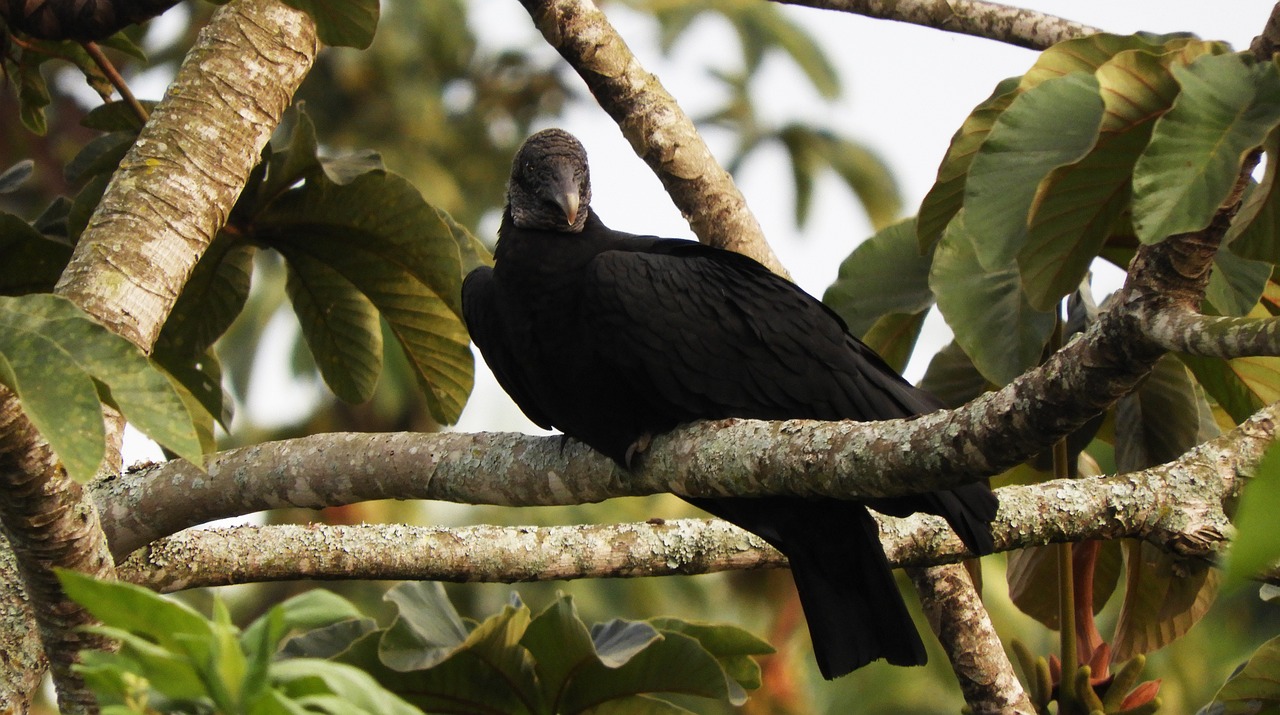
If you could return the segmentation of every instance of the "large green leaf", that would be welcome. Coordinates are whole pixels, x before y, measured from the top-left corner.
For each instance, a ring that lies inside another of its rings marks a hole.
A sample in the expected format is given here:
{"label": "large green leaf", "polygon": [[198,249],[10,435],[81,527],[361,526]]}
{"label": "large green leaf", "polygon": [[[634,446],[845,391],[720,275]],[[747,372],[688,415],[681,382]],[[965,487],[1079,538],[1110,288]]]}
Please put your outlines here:
{"label": "large green leaf", "polygon": [[836,280],[825,292],[822,300],[845,320],[853,334],[861,336],[882,316],[892,313],[920,313],[933,305],[933,294],[929,286],[929,272],[933,257],[931,251],[922,257],[917,249],[915,219],[908,219],[883,229],[862,243],[841,263]]}
{"label": "large green leaf", "polygon": [[1148,244],[1160,241],[1169,235],[1200,230],[1206,226],[1236,182],[1244,154],[1259,146],[1280,120],[1280,75],[1274,62],[1252,64],[1240,55],[1202,56],[1188,66],[1172,68],[1181,89],[1170,110],[1157,121],[1150,144],[1136,164],[1134,176],[1134,223],[1139,239]]}
{"label": "large green leaf", "polygon": [[[672,692],[726,700],[738,706],[745,700],[730,686],[719,663],[695,638],[669,631],[613,669],[603,662],[588,663],[579,670],[561,701],[561,712],[577,713],[611,700],[649,693]],[[596,635],[597,650],[603,653],[606,649]]]}
{"label": "large green leaf", "polygon": [[1035,308],[1047,310],[1079,285],[1122,211],[1129,206],[1132,167],[1147,145],[1156,117],[1170,106],[1178,88],[1167,66],[1168,58],[1132,49],[1115,55],[1099,67],[1095,74],[1104,108],[1097,144],[1082,160],[1055,169],[1040,182],[1030,213],[1027,239],[1018,256],[1026,292]]}
{"label": "large green leaf", "polygon": [[473,361],[466,332],[461,322],[459,242],[449,224],[403,178],[380,170],[363,174],[344,186],[314,174],[301,187],[286,193],[263,210],[254,220],[255,238],[280,251],[293,264],[309,259],[328,265],[363,293],[385,318],[401,344],[427,396],[428,407],[436,420],[445,423],[455,421],[472,387]]}
{"label": "large green leaf", "polygon": [[379,648],[380,658],[393,668],[404,671],[430,668],[447,659],[465,642],[469,631],[444,592],[443,585],[437,582],[405,582],[396,586],[387,592],[384,599],[393,603],[399,613],[383,637]]}
{"label": "large green leaf", "polygon": [[167,319],[155,346],[156,354],[190,359],[205,354],[243,311],[250,291],[255,248],[239,240],[229,232],[220,232],[198,262]]}
{"label": "large green leaf", "polygon": [[980,265],[988,271],[1003,267],[1017,256],[1026,241],[1028,215],[1040,181],[1053,169],[1079,160],[1095,145],[1104,110],[1098,80],[1091,74],[1078,72],[1046,80],[1019,95],[999,117],[972,162],[964,194],[965,222],[975,244]]}
{"label": "large green leaf", "polygon": [[881,356],[888,365],[900,373],[906,369],[922,331],[928,311],[923,311],[916,313],[892,313],[883,316],[874,323],[862,337],[863,342]]}
{"label": "large green leaf", "polygon": [[1022,77],[1012,77],[1001,81],[990,96],[976,107],[953,136],[946,155],[941,164],[934,184],[923,200],[918,214],[917,235],[921,252],[928,251],[941,237],[948,224],[962,206],[969,169],[974,158],[1000,115],[1020,93],[1018,87]]}
{"label": "large green leaf", "polygon": [[1212,704],[1200,712],[1210,715],[1272,715],[1280,711],[1280,636],[1268,641],[1258,648],[1243,667],[1232,674],[1215,696]]}
{"label": "large green leaf", "polygon": [[[292,597],[272,607],[271,611],[277,612],[281,627],[280,638],[292,631],[308,631],[322,628],[338,623],[363,618],[363,613],[347,599],[331,591],[320,588],[315,588]],[[270,628],[272,615],[265,615],[256,619],[245,628],[241,638],[242,643],[250,643],[260,638],[260,633]],[[278,637],[271,645],[273,649],[280,644]]]}
{"label": "large green leaf", "polygon": [[[373,677],[358,668],[342,663],[316,659],[303,658],[279,661],[270,667],[270,678],[286,697],[304,704],[322,705],[319,711],[348,714],[387,715],[419,715],[423,712],[378,684]],[[316,698],[324,695],[333,695],[337,698]]]}
{"label": "large green leaf", "polygon": [[36,294],[15,298],[0,298],[0,358],[4,358],[0,379],[18,394],[25,413],[57,453],[71,477],[84,482],[95,475],[105,450],[101,410],[95,382],[104,386],[106,399],[119,408],[129,422],[152,438],[186,458],[198,463],[202,452],[191,414],[165,375],[127,341],[98,325],[66,299],[46,294]]}
{"label": "large green leaf", "polygon": [[47,238],[25,221],[17,216],[0,211],[0,255],[5,257],[0,263],[0,295],[16,296],[30,293],[51,291],[69,259],[72,249],[70,245]]}
{"label": "large green leaf", "polygon": [[208,655],[210,649],[197,647],[202,643],[207,646],[213,642],[213,632],[210,622],[188,606],[139,586],[122,582],[96,579],[91,576],[70,570],[58,569],[57,575],[64,591],[103,624],[147,637],[160,647],[178,653],[191,652],[201,655]]}
{"label": "large green leaf", "polygon": [[377,0],[287,0],[286,4],[308,13],[315,20],[318,37],[325,45],[353,47],[357,49],[367,49],[372,42],[379,18],[380,8]]}
{"label": "large green leaf", "polygon": [[1247,485],[1233,519],[1237,532],[1233,539],[1227,562],[1226,574],[1228,581],[1238,583],[1251,578],[1280,558],[1280,530],[1275,528],[1276,514],[1280,513],[1280,445],[1273,444],[1267,451],[1257,468],[1255,476]]}
{"label": "large green leaf", "polygon": [[761,686],[761,669],[753,656],[766,655],[776,652],[772,646],[747,631],[732,625],[693,623],[672,618],[656,618],[649,620],[650,624],[662,633],[675,632],[695,638],[702,646],[718,660],[728,676],[744,688],[755,689]]}
{"label": "large green leaf", "polygon": [[[586,663],[598,661],[599,657],[586,624],[581,621],[571,597],[562,595],[532,620],[521,641],[533,657],[540,686],[544,693],[559,695],[564,693],[569,682],[576,672]],[[655,630],[650,629],[650,640],[660,637]]]}
{"label": "large green leaf", "polygon": [[952,221],[937,248],[930,276],[930,286],[937,297],[938,306],[955,334],[955,340],[985,378],[997,385],[1006,384],[1029,368],[1039,363],[1044,348],[1055,322],[1054,314],[1035,310],[1022,291],[1020,274],[1013,262],[995,270],[985,270],[979,260],[975,243],[977,239],[967,228],[967,208]]}
{"label": "large green leaf", "polygon": [[1243,258],[1237,255],[1224,246],[1216,254],[1205,297],[1213,310],[1222,315],[1237,316],[1248,314],[1258,302],[1272,274],[1273,265],[1268,262]]}
{"label": "large green leaf", "polygon": [[362,403],[372,398],[382,367],[382,332],[377,310],[362,293],[336,270],[305,254],[294,254],[290,262],[286,289],[317,367],[330,389],[341,399],[350,403]]}

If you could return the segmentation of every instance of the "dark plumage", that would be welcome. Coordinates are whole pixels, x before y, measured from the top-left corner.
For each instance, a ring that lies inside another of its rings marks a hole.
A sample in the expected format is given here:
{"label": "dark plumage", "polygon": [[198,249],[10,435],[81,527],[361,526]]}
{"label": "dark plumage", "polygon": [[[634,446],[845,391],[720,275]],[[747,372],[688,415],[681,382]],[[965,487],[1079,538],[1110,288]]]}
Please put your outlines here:
{"label": "dark plumage", "polygon": [[[627,467],[651,436],[695,420],[734,417],[766,419],[876,420],[908,416],[939,409],[936,399],[910,385],[848,331],[842,321],[818,301],[747,257],[683,240],[640,237],[608,229],[591,208],[586,152],[572,134],[548,129],[529,138],[515,157],[493,268],[481,267],[467,276],[463,286],[464,315],[473,339],[502,386],[534,422],[580,440]],[[880,657],[899,665],[924,664],[926,656],[879,543],[876,525],[862,502],[792,498],[719,498],[688,501],[761,536],[789,557],[822,674],[834,678]],[[943,515],[973,552],[985,554],[993,550],[989,527],[997,501],[984,483],[955,490],[867,502],[879,511],[897,515],[923,511]]]}

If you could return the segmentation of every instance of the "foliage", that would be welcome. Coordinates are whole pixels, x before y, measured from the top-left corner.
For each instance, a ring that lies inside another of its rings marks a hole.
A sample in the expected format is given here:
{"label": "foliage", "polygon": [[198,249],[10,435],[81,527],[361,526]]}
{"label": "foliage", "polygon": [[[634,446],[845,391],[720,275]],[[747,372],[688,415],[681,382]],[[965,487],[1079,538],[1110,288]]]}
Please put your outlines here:
{"label": "foliage", "polygon": [[[932,362],[922,384],[954,405],[1007,383],[1040,362],[1055,332],[1063,297],[1090,298],[1088,275],[1095,259],[1125,265],[1138,244],[1206,228],[1245,168],[1264,152],[1268,167],[1230,229],[1231,246],[1219,252],[1203,309],[1213,314],[1267,316],[1278,314],[1272,269],[1280,257],[1275,251],[1275,166],[1280,159],[1280,68],[1189,36],[1099,35],[1060,44],[1042,53],[1027,74],[1001,82],[957,132],[917,219],[883,229],[853,252],[824,299],[888,356],[910,354],[916,339],[913,325],[935,302],[956,337]],[[1205,563],[1188,563],[1146,542],[1124,541],[1080,554],[1073,570],[1092,587],[1074,594],[1077,632],[1089,646],[1078,653],[1085,684],[1107,684],[1110,665],[1159,649],[1185,634],[1208,610],[1217,595],[1220,574]],[[1138,390],[1113,407],[1082,461],[1104,460],[1108,471],[1130,472],[1166,462],[1219,433],[1219,420],[1238,422],[1280,395],[1275,358],[1214,359],[1167,355]],[[1050,628],[1059,628],[1059,548],[1043,548],[1010,556],[1009,581],[1015,604]],[[1250,572],[1277,552],[1259,524],[1243,534]],[[1094,618],[1114,593],[1121,594],[1110,646],[1096,635]],[[1155,685],[1134,700],[1110,702],[1106,713],[1151,704]],[[1260,504],[1274,501],[1273,480],[1265,478],[1249,487]],[[1003,478],[1022,482],[1047,478],[1026,465]],[[903,248],[909,230],[919,250]]]}
{"label": "foliage", "polygon": [[[107,330],[66,299],[46,294],[35,294],[18,297],[0,297],[0,383],[17,393],[26,415],[54,449],[71,478],[84,483],[96,475],[103,460],[105,443],[101,404],[105,403],[117,409],[137,428],[184,457],[198,463],[203,451],[192,421],[201,411],[194,400],[184,399],[183,391],[128,341]],[[29,233],[16,232],[19,242],[43,240]]]}
{"label": "foliage", "polygon": [[438,583],[403,583],[385,594],[398,611],[390,626],[381,629],[350,602],[326,590],[313,590],[280,603],[239,632],[218,600],[211,621],[181,604],[130,584],[97,581],[75,572],[59,572],[65,590],[103,622],[93,630],[121,642],[119,653],[85,652],[81,671],[108,713],[245,712],[261,713],[315,711],[340,713],[491,712],[538,715],[586,713],[678,714],[690,712],[654,694],[678,693],[743,703],[746,689],[760,687],[760,671],[751,656],[772,652],[768,645],[733,626],[696,624],[668,618],[637,622],[614,620],[589,627],[579,619],[571,597],[562,596],[535,617],[513,592],[509,605],[479,624],[463,622]]}

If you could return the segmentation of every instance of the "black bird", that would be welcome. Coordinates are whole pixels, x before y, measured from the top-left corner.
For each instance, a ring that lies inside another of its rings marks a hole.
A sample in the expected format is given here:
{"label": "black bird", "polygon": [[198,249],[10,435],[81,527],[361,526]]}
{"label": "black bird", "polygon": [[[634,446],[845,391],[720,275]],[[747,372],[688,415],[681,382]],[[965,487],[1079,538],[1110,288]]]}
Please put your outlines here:
{"label": "black bird", "polygon": [[[910,385],[853,335],[839,317],[801,289],[746,256],[685,240],[635,236],[607,228],[590,206],[591,193],[585,149],[572,134],[554,128],[532,135],[515,155],[493,268],[481,267],[468,274],[462,287],[464,315],[473,340],[502,386],[533,422],[581,441],[627,468],[652,436],[694,420],[736,417],[762,419],[875,420],[903,417],[940,409],[938,400]],[[895,583],[866,504],[894,516],[923,511],[944,516],[972,552],[985,555],[994,549],[989,528],[998,502],[985,483],[953,490],[865,502],[785,497],[688,499],[693,504],[761,536],[789,557],[821,673],[836,678],[880,657],[899,665],[924,664],[926,653]]]}

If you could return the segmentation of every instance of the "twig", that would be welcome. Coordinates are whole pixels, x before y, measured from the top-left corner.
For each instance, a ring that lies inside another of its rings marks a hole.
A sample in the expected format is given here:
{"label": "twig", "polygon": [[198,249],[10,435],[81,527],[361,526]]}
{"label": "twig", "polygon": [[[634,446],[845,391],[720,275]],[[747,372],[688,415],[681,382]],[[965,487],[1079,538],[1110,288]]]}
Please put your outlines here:
{"label": "twig", "polygon": [[1058,42],[1098,33],[1100,29],[1051,15],[1021,8],[978,0],[774,0],[783,3],[846,12],[874,18],[903,22],[1002,42],[1035,50],[1042,50]]}
{"label": "twig", "polygon": [[144,125],[150,115],[133,94],[123,78],[96,42],[84,42],[83,47],[96,64],[103,72],[122,98]]}

